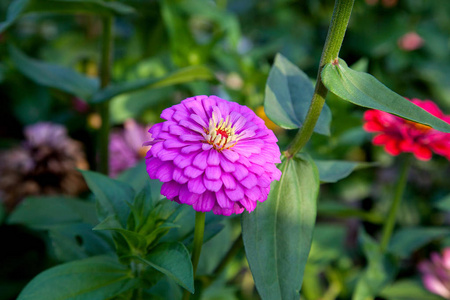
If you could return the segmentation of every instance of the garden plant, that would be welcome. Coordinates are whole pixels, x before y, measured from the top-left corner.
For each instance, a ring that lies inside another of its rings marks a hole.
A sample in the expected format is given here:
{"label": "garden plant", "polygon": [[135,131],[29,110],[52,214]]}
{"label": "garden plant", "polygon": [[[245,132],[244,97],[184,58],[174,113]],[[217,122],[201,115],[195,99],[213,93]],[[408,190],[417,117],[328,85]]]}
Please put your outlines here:
{"label": "garden plant", "polygon": [[0,117],[0,300],[209,299],[317,300],[346,299],[429,300],[450,299],[450,55],[450,2],[418,0],[229,1],[185,0],[9,0],[0,2]]}

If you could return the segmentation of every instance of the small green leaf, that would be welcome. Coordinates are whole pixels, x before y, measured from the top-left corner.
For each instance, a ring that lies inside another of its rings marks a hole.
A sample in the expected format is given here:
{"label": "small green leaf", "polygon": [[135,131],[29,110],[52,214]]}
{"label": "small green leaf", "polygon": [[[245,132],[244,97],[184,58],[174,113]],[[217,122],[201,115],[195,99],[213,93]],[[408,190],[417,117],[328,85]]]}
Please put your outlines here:
{"label": "small green leaf", "polygon": [[115,215],[111,215],[106,218],[92,230],[108,230],[117,232],[122,235],[127,242],[131,249],[137,249],[145,251],[147,247],[146,237],[138,233],[122,228],[120,223]]}
{"label": "small green leaf", "polygon": [[175,243],[162,243],[153,248],[150,253],[145,258],[137,257],[138,259],[147,264],[171,278],[181,286],[189,291],[189,292],[194,293],[194,286],[193,269],[189,253],[185,246],[182,244],[177,242]]}
{"label": "small green leaf", "polygon": [[131,7],[119,2],[110,2],[99,0],[44,0],[46,1],[38,0],[15,0],[9,5],[7,13],[6,20],[0,23],[0,33],[2,32],[12,25],[18,18],[27,13],[46,13],[69,14],[81,14],[79,13],[89,14],[106,15],[114,13],[125,14],[133,13],[134,9]]}
{"label": "small green leaf", "polygon": [[406,279],[404,280],[398,281],[389,286],[385,288],[380,292],[380,296],[386,299],[393,300],[412,300],[410,299],[419,300],[442,300],[443,298],[434,294],[433,294],[424,288],[422,282],[419,280],[414,280]]}
{"label": "small green leaf", "polygon": [[93,97],[91,101],[93,103],[100,103],[109,100],[114,97],[122,94],[134,92],[145,89],[153,89],[200,80],[213,80],[215,77],[211,70],[204,66],[190,66],[173,72],[161,78],[154,78],[137,80],[132,82],[127,82],[120,85],[110,86],[103,90],[97,92]]}
{"label": "small green leaf", "polygon": [[368,262],[366,269],[363,272],[358,281],[353,295],[352,300],[363,300],[374,299],[379,294],[381,290],[393,280],[397,271],[396,264],[391,257],[382,253],[380,245],[362,230],[360,230],[360,237],[364,253]]}
{"label": "small green leaf", "polygon": [[83,222],[92,224],[96,224],[95,205],[96,204],[67,196],[48,196],[46,197],[29,197],[22,201],[19,205],[10,215],[7,221],[10,224],[19,224],[37,229],[47,229],[55,225],[79,222]]}
{"label": "small green leaf", "polygon": [[9,47],[9,52],[14,63],[20,72],[36,83],[61,90],[85,99],[91,95],[99,88],[98,81],[88,78],[77,72],[71,69],[60,66],[39,61],[28,57],[18,49],[11,45]]}
{"label": "small green leaf", "polygon": [[389,252],[403,258],[411,257],[410,256],[412,253],[428,243],[434,240],[445,237],[450,235],[450,229],[437,227],[433,228],[417,227],[410,228],[403,228],[396,231],[391,240],[388,248]]}
{"label": "small green leaf", "polygon": [[88,171],[81,171],[90,189],[94,194],[98,200],[97,204],[98,214],[101,221],[110,216],[116,215],[122,228],[126,228],[128,217],[130,213],[130,208],[127,203],[133,201],[135,193],[132,187],[126,183],[115,180],[96,172]]}
{"label": "small green leaf", "polygon": [[308,157],[295,157],[290,159],[283,158],[282,163],[278,166],[282,172],[281,180],[272,182],[270,194],[265,202],[259,204],[253,212],[242,214],[242,224],[243,238],[246,254],[257,289],[262,299],[299,299],[304,270],[309,253],[316,215],[316,203],[319,187],[319,174],[313,161]]}
{"label": "small green leaf", "polygon": [[[311,81],[305,73],[278,52],[268,78],[265,91],[264,109],[268,118],[281,127],[288,129],[296,129],[302,127],[310,105],[314,91],[314,87]],[[330,135],[331,110],[325,104],[314,130],[316,132],[325,135]]]}
{"label": "small green leaf", "polygon": [[149,245],[160,239],[163,236],[171,229],[180,227],[179,225],[168,222],[165,222],[154,229],[151,233],[146,236],[147,245]]}
{"label": "small green leaf", "polygon": [[86,300],[99,300],[110,299],[137,286],[139,280],[132,277],[131,271],[125,266],[119,263],[116,259],[106,256],[97,256],[56,266],[41,273],[32,280],[23,290],[19,295],[18,300],[65,300],[69,299]]}
{"label": "small green leaf", "polygon": [[343,60],[339,59],[339,64],[328,64],[324,67],[321,75],[324,85],[333,93],[342,99],[357,105],[373,109],[381,110],[404,118],[409,120],[427,125],[444,132],[450,132],[450,124],[436,117],[389,89],[372,76],[366,73],[355,71],[349,68]]}
{"label": "small green leaf", "polygon": [[372,166],[373,164],[368,163],[354,162],[349,161],[327,160],[315,160],[315,162],[319,172],[320,180],[323,182],[333,183],[338,181],[348,176],[357,168]]}

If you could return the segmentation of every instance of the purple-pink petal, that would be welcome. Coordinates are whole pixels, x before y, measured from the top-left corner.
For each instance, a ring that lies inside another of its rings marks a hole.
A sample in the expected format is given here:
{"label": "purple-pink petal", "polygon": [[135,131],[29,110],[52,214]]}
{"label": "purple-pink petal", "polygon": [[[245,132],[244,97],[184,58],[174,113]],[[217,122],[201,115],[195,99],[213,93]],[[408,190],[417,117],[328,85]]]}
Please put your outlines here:
{"label": "purple-pink petal", "polygon": [[147,171],[150,177],[164,182],[160,192],[170,200],[190,205],[197,211],[212,211],[216,214],[228,215],[241,213],[245,210],[253,212],[258,202],[265,201],[270,190],[270,183],[274,180],[279,180],[281,172],[274,164],[280,162],[280,153],[275,135],[266,127],[263,120],[247,107],[212,96],[196,96],[184,100],[179,104],[164,110],[161,117],[167,121],[155,125],[149,130],[152,141],[145,143],[151,147],[146,156]]}

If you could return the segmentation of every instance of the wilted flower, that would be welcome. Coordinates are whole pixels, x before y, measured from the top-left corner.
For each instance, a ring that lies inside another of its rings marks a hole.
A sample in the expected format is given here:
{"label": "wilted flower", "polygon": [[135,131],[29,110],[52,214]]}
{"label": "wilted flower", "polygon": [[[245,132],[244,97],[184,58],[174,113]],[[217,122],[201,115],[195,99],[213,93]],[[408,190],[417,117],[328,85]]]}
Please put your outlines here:
{"label": "wilted flower", "polygon": [[212,210],[216,214],[229,215],[233,213],[242,213],[245,209],[250,212],[254,210],[258,201],[265,201],[270,190],[270,183],[274,180],[280,180],[281,173],[274,164],[280,162],[280,153],[275,135],[265,125],[263,120],[247,107],[213,96],[197,96],[184,100],[180,103],[164,110],[161,115],[165,122],[156,124],[149,130],[153,139],[145,145],[153,145],[147,154],[146,163],[150,178],[164,182],[161,193],[171,200],[181,203],[192,205],[195,210],[204,212]]}
{"label": "wilted flower", "polygon": [[75,195],[86,189],[86,185],[81,175],[75,168],[87,169],[87,164],[81,143],[71,139],[67,135],[66,129],[60,125],[49,123],[38,123],[27,127],[24,132],[26,139],[21,146],[4,152],[0,154],[0,172],[2,175],[0,178],[0,195],[7,207],[12,208],[21,200],[25,197],[30,195],[61,194]]}
{"label": "wilted flower", "polygon": [[[373,140],[374,145],[384,145],[386,152],[392,155],[397,155],[403,152],[412,152],[418,160],[430,160],[433,152],[443,156],[450,160],[450,134],[438,131],[428,126],[413,122],[379,110],[367,110],[364,115],[365,122],[364,127],[366,131],[378,133]],[[435,103],[429,100],[411,99],[412,102],[435,116],[450,124],[450,116],[444,115]]]}
{"label": "wilted flower", "polygon": [[148,128],[138,124],[133,120],[132,119],[125,121],[123,129],[118,129],[113,131],[110,136],[109,149],[109,168],[111,177],[116,177],[121,172],[136,165],[139,160],[144,158],[147,152],[150,147],[142,147],[142,145],[148,138]]}
{"label": "wilted flower", "polygon": [[431,259],[428,261],[424,261],[419,264],[419,269],[422,274],[422,281],[424,285],[428,290],[445,298],[446,299],[450,299],[450,248],[443,249],[442,255],[435,252],[431,254]]}
{"label": "wilted flower", "polygon": [[402,49],[406,51],[412,51],[418,49],[423,46],[424,40],[415,32],[409,32],[402,36],[398,41],[398,46]]}

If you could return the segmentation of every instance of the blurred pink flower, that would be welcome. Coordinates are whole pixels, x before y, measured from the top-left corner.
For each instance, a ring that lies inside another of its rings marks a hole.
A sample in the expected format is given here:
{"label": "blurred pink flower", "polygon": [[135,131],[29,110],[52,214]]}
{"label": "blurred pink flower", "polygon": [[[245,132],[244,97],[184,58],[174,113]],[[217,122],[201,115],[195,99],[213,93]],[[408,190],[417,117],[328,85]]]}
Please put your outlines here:
{"label": "blurred pink flower", "polygon": [[145,157],[146,153],[150,148],[150,146],[142,146],[144,142],[148,140],[149,136],[148,131],[150,127],[146,127],[135,122],[135,120],[130,119],[124,122],[124,129],[117,129],[112,131],[109,144],[109,164],[110,176],[115,177],[123,171],[136,165],[139,160]]}
{"label": "blurred pink flower", "polygon": [[415,32],[408,32],[401,37],[399,38],[398,43],[399,48],[406,51],[412,51],[421,48],[424,43],[424,40]]}
{"label": "blurred pink flower", "polygon": [[433,293],[441,296],[446,299],[450,299],[450,248],[445,248],[441,254],[435,252],[431,254],[431,259],[428,261],[422,261],[418,267],[422,275],[422,280],[424,285],[429,291]]}

